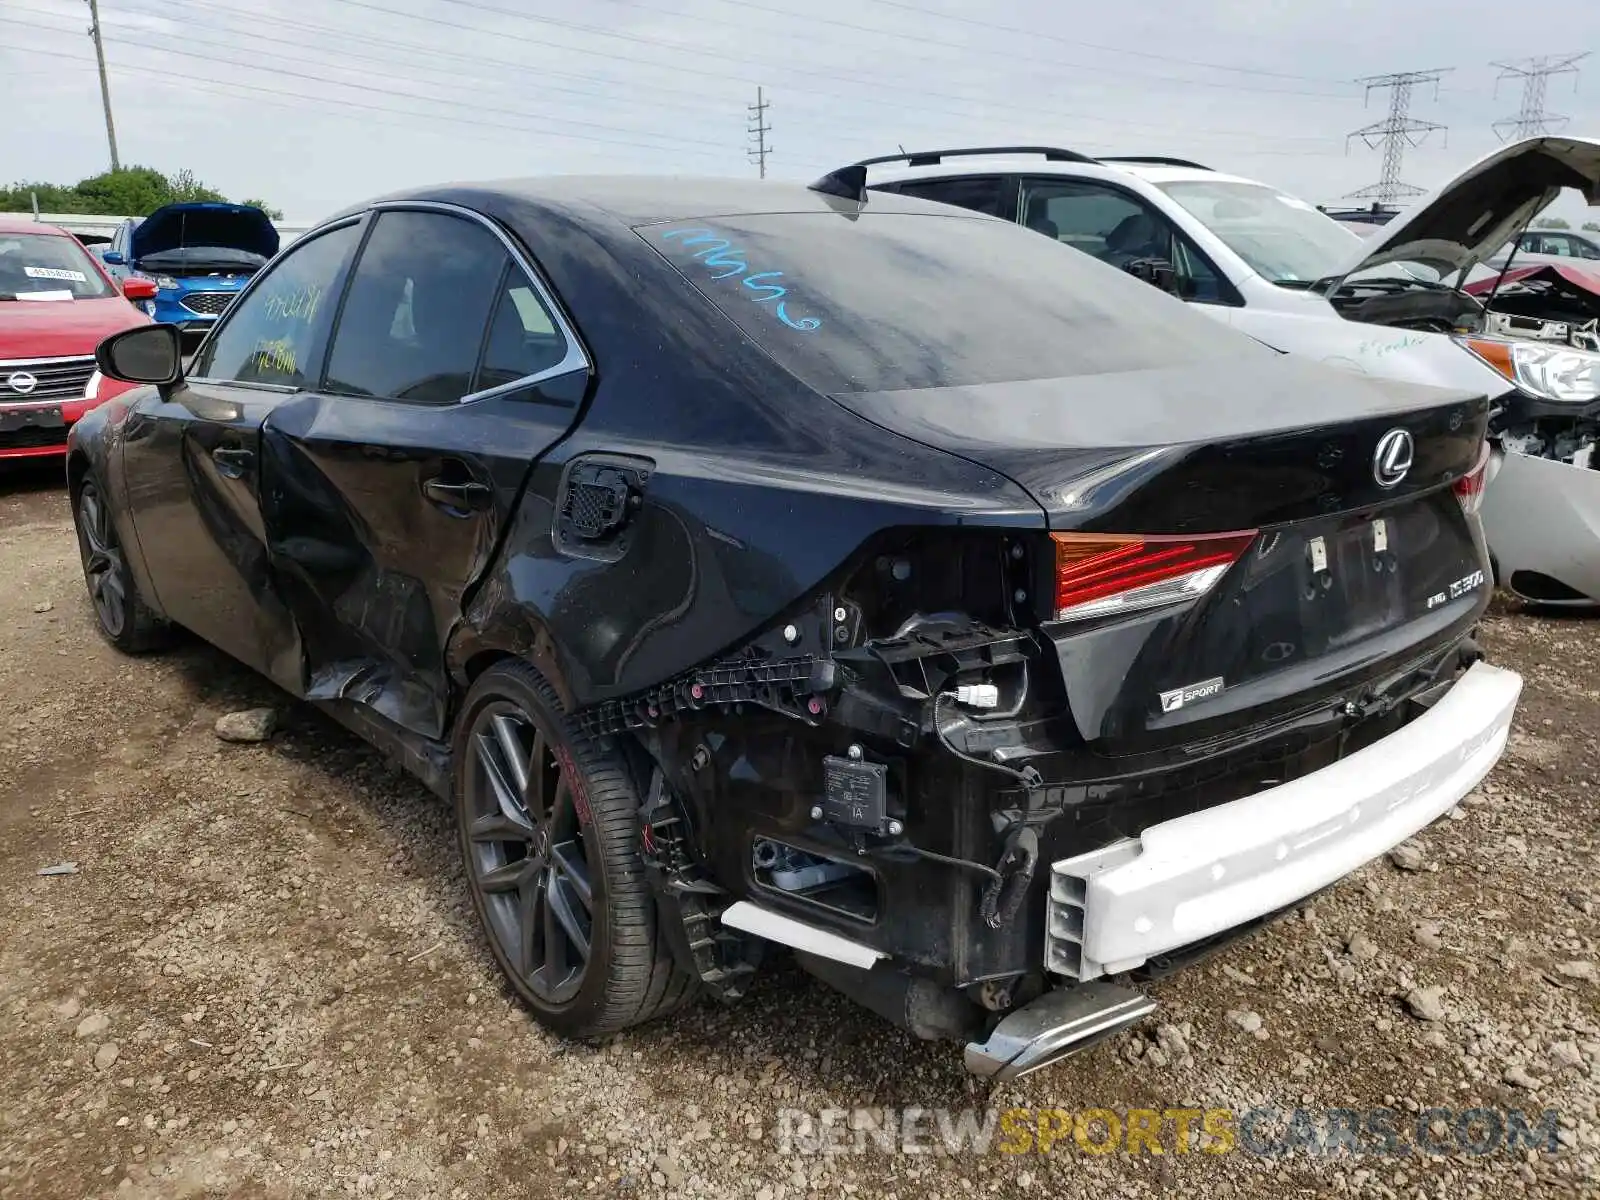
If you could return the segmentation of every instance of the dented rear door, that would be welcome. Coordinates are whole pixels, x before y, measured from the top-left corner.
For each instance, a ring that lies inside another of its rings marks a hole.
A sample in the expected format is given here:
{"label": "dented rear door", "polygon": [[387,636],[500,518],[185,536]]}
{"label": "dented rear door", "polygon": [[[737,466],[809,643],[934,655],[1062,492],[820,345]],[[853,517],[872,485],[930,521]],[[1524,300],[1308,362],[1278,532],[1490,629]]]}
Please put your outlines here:
{"label": "dented rear door", "polygon": [[488,222],[436,206],[402,206],[380,210],[359,258],[333,334],[321,387],[276,408],[263,432],[264,518],[279,586],[299,625],[305,649],[310,698],[362,703],[414,733],[436,738],[444,733],[449,693],[444,651],[469,593],[487,567],[518,505],[531,464],[573,426],[585,393],[589,365],[575,338],[521,254]]}

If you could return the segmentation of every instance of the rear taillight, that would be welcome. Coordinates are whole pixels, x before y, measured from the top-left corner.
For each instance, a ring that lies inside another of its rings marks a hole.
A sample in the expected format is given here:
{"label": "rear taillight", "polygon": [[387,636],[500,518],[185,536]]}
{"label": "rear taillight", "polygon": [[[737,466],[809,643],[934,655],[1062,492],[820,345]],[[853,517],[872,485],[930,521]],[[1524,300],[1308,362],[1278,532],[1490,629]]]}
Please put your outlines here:
{"label": "rear taillight", "polygon": [[1206,594],[1249,546],[1256,535],[1254,530],[1202,536],[1157,536],[1097,534],[1052,534],[1056,552],[1056,620],[1075,620],[1141,610],[1188,600]]}
{"label": "rear taillight", "polygon": [[1480,511],[1487,479],[1487,471],[1490,460],[1490,448],[1486,441],[1482,444],[1477,462],[1473,469],[1453,484],[1453,489],[1464,511],[1471,515]]}

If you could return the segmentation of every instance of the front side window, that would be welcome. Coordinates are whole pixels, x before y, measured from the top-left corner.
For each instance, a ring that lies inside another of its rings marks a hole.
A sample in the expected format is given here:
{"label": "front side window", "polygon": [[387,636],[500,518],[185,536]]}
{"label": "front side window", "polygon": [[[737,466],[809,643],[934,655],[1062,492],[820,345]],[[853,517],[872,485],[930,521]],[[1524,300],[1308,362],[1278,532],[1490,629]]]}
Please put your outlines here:
{"label": "front side window", "polygon": [[69,237],[40,234],[0,234],[0,301],[62,301],[103,298],[115,294],[79,242]]}
{"label": "front side window", "polygon": [[1165,217],[1121,190],[1078,181],[1028,181],[1023,183],[1020,198],[1022,224],[1121,269],[1138,260],[1164,260],[1173,264],[1180,293],[1186,299],[1210,302],[1224,300],[1226,290],[1212,265],[1176,231]]}
{"label": "front side window", "polygon": [[1273,283],[1290,287],[1304,285],[1348,270],[1362,238],[1307,202],[1261,185],[1228,181],[1184,180],[1156,185],[1209,229],[1259,275]]}
{"label": "front side window", "polygon": [[326,388],[330,393],[431,403],[453,403],[473,391],[476,366],[511,257],[496,236],[477,222],[443,213],[397,210],[381,213],[357,263],[332,343]]}
{"label": "front side window", "polygon": [[359,239],[359,225],[347,225],[304,241],[277,261],[250,292],[234,305],[224,324],[201,349],[190,375],[196,378],[303,388],[313,387],[319,358],[315,343],[341,271]]}

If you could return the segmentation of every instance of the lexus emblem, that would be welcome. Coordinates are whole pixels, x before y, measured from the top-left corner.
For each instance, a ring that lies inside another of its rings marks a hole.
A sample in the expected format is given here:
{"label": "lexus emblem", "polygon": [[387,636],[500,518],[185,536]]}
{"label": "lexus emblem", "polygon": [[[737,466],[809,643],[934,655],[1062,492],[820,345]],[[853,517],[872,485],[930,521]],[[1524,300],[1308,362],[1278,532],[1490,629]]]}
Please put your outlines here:
{"label": "lexus emblem", "polygon": [[1396,486],[1405,478],[1414,462],[1414,441],[1410,432],[1402,428],[1395,428],[1384,434],[1377,443],[1373,458],[1373,475],[1379,486],[1386,489]]}
{"label": "lexus emblem", "polygon": [[27,371],[17,371],[7,377],[6,382],[10,389],[16,393],[25,395],[31,393],[37,385],[37,378]]}

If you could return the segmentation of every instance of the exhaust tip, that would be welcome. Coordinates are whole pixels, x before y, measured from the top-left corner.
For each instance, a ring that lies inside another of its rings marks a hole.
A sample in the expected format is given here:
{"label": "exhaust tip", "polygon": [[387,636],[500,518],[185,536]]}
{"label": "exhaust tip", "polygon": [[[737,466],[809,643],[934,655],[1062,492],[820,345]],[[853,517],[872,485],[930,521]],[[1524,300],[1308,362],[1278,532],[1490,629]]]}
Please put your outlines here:
{"label": "exhaust tip", "polygon": [[965,1049],[965,1066],[971,1074],[997,1082],[1012,1080],[1077,1053],[1138,1022],[1156,1010],[1156,1002],[1141,993],[1099,980],[1053,990],[1005,1016],[983,1042],[969,1042]]}

